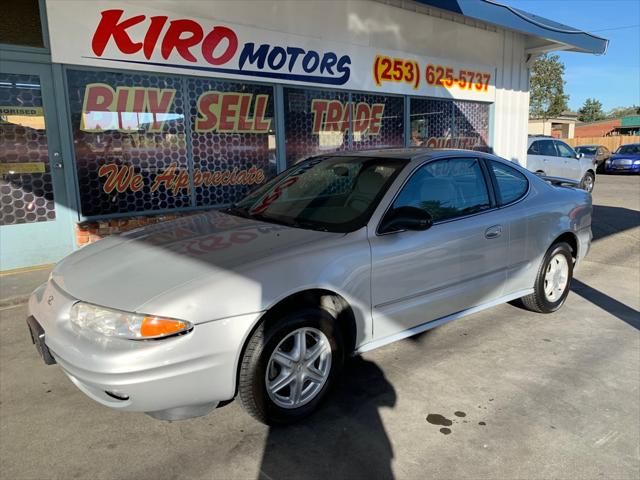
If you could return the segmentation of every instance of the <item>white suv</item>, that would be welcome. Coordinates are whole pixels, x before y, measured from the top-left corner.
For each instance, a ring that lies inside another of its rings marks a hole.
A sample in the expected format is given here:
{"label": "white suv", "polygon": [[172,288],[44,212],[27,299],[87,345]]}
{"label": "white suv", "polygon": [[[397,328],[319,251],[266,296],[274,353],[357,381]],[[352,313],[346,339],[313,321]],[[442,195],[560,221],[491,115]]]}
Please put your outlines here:
{"label": "white suv", "polygon": [[527,165],[528,169],[541,175],[568,178],[580,182],[580,187],[589,192],[593,190],[595,179],[595,168],[593,159],[587,158],[581,153],[576,153],[570,146],[563,142],[549,137],[530,136],[528,140]]}

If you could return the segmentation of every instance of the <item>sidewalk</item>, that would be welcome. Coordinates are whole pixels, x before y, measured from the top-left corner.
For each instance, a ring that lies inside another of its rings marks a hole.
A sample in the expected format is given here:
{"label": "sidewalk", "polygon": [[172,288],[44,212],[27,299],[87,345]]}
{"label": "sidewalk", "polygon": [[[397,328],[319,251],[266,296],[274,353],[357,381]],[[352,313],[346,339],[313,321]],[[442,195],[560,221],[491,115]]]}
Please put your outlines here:
{"label": "sidewalk", "polygon": [[46,265],[27,269],[0,273],[0,308],[25,303],[30,295],[38,286],[46,281],[54,265]]}

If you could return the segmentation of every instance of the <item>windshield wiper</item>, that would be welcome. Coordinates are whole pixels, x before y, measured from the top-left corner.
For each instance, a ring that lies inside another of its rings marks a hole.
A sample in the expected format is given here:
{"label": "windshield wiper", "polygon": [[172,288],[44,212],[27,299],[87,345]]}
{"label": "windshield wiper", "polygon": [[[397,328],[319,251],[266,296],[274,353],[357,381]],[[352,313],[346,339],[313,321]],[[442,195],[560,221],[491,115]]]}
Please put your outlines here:
{"label": "windshield wiper", "polygon": [[250,218],[251,216],[248,211],[234,204],[232,204],[232,205],[222,210],[225,213],[246,218]]}

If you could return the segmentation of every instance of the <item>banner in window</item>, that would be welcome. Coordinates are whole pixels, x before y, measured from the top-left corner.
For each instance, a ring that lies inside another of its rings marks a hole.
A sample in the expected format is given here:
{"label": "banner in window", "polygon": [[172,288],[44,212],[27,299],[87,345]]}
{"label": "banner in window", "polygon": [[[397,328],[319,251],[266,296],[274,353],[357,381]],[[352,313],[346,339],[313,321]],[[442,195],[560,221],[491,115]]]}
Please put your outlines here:
{"label": "banner in window", "polygon": [[457,148],[484,151],[489,151],[489,115],[490,105],[482,103],[444,100],[411,98],[411,145],[434,148]]}
{"label": "banner in window", "polygon": [[68,74],[69,96],[81,209],[83,216],[92,217],[113,214],[178,209],[194,206],[217,206],[234,202],[275,174],[275,141],[272,88],[201,79],[184,79],[180,77],[98,71],[69,70]]}

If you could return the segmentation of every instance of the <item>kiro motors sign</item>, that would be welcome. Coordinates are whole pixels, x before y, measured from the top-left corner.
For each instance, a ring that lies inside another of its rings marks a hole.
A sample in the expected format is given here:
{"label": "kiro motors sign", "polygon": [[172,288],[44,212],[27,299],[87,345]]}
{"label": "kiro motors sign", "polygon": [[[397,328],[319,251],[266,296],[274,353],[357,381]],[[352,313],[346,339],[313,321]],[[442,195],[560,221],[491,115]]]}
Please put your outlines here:
{"label": "kiro motors sign", "polygon": [[[111,61],[188,69],[225,74],[333,85],[344,85],[349,80],[351,59],[348,55],[340,55],[330,51],[321,52],[297,46],[250,42],[241,43],[235,29],[225,25],[204,25],[195,20],[184,18],[171,19],[166,15],[127,14],[123,9],[109,9],[100,12],[101,17],[92,38],[91,47],[96,59]],[[132,59],[105,58],[107,46],[111,43],[114,49]],[[141,40],[135,42],[131,37],[136,27],[143,27],[144,34]],[[158,49],[163,62],[154,62],[153,58]],[[172,57],[177,57],[186,63],[172,63]],[[145,60],[136,60],[141,53]]]}
{"label": "kiro motors sign", "polygon": [[183,74],[240,80],[315,86],[330,88],[483,101],[492,102],[495,97],[495,67],[461,64],[448,60],[327,40],[321,37],[286,33],[286,26],[292,21],[283,22],[281,32],[232,23],[212,18],[216,14],[224,16],[224,12],[215,12],[216,3],[191,0],[156,2],[149,0],[130,1],[108,0],[46,0],[52,57],[55,63],[155,72]]}

